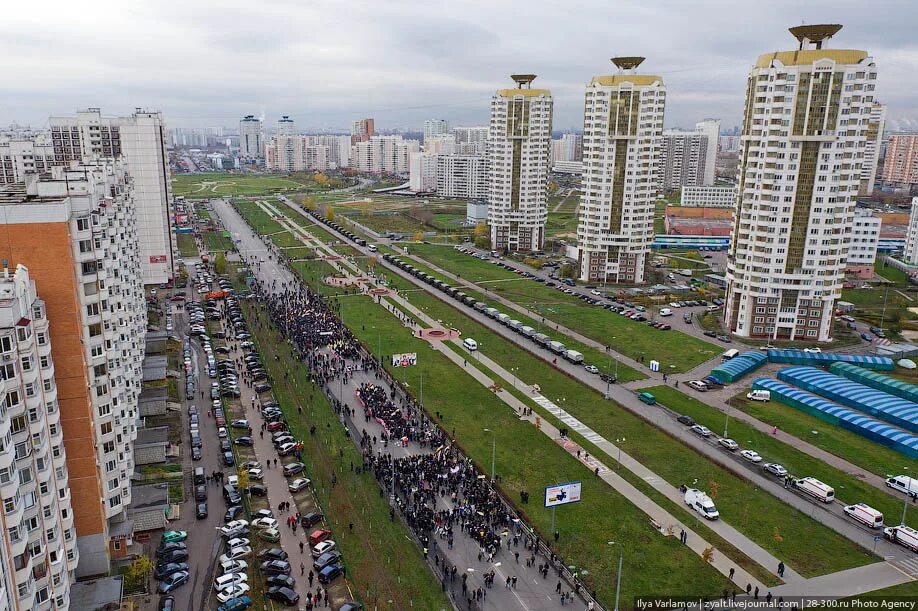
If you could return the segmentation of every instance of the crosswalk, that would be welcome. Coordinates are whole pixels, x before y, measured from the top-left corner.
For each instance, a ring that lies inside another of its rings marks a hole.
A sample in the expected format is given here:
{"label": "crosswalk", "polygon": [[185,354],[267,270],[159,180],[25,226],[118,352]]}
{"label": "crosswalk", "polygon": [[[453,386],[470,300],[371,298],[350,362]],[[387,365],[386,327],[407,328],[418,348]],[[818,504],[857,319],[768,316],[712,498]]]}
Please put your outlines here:
{"label": "crosswalk", "polygon": [[892,564],[909,575],[914,576],[918,576],[918,558],[907,558],[904,559],[893,561]]}

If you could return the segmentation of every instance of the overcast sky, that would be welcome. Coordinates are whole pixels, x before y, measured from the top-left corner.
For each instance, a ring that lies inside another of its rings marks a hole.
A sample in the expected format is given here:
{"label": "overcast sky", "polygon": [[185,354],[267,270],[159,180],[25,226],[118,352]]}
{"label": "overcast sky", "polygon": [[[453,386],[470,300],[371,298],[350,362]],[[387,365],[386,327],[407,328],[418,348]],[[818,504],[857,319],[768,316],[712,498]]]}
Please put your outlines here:
{"label": "overcast sky", "polygon": [[420,127],[425,118],[444,118],[459,126],[485,123],[492,90],[511,85],[510,73],[536,73],[538,86],[550,88],[555,96],[555,129],[581,127],[583,90],[592,75],[613,73],[609,56],[645,55],[642,71],[662,75],[668,86],[666,126],[690,126],[703,117],[720,117],[726,127],[739,123],[746,73],[758,54],[796,46],[786,27],[803,23],[841,22],[845,27],[828,45],[869,50],[879,66],[878,98],[889,105],[890,128],[918,128],[918,2],[903,0],[712,1],[666,0],[220,0],[49,0],[5,3],[0,25],[2,84],[0,88],[0,123],[45,125],[49,115],[70,114],[78,108],[97,106],[110,115],[128,113],[136,106],[163,110],[170,126],[236,126],[243,114],[263,115],[272,123],[282,114],[292,115],[300,129],[347,128],[354,118],[373,116],[378,129]]}

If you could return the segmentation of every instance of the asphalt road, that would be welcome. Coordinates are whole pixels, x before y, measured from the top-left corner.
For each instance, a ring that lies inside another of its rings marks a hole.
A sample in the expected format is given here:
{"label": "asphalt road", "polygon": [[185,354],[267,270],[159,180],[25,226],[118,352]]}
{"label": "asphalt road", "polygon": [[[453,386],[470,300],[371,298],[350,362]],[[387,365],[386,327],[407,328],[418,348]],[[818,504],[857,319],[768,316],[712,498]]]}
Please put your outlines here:
{"label": "asphalt road", "polygon": [[[447,549],[445,545],[431,546],[431,553],[438,553],[462,573],[469,574],[468,585],[471,590],[482,586],[481,574],[492,569],[497,575],[495,584],[479,608],[498,611],[518,609],[526,611],[535,611],[560,608],[560,600],[555,590],[558,579],[551,571],[545,580],[522,562],[517,563],[515,556],[504,548],[494,557],[492,562],[478,560],[479,547],[472,539],[457,531],[453,549]],[[237,247],[244,258],[253,262],[252,271],[266,286],[270,286],[276,278],[278,286],[294,279],[274,258],[267,258],[265,245],[228,204],[218,200],[213,203],[213,207],[237,243]],[[354,408],[358,416],[357,421],[348,423],[353,437],[359,438],[365,429],[370,436],[380,438],[382,429],[375,421],[365,422],[361,416],[363,412],[353,393],[360,383],[367,381],[386,385],[374,377],[369,378],[363,373],[354,374],[347,385],[339,385],[338,381],[330,384],[332,394]],[[380,445],[377,449],[398,457],[426,452],[416,444],[412,443],[406,448]],[[518,576],[517,589],[507,589],[502,585],[507,576]],[[572,605],[574,609],[585,608],[583,602],[579,600]],[[449,506],[441,499],[438,509],[444,509]],[[519,548],[521,559],[526,557],[522,544]],[[259,261],[266,256],[266,262]]]}

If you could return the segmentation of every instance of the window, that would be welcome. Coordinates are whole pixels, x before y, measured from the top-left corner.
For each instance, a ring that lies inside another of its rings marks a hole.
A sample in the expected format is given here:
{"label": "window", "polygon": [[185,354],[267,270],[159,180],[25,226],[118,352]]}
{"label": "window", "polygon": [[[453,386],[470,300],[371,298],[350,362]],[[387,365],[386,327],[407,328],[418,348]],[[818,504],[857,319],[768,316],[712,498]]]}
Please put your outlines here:
{"label": "window", "polygon": [[21,365],[23,371],[30,371],[32,368],[32,360],[30,356],[26,356],[21,358]]}
{"label": "window", "polygon": [[78,231],[85,231],[90,229],[90,222],[89,217],[76,218],[76,222]]}
{"label": "window", "polygon": [[109,422],[103,422],[100,428],[102,436],[103,435],[110,434],[112,431],[112,424]]}
{"label": "window", "polygon": [[102,331],[102,327],[100,323],[95,323],[90,325],[89,326],[89,333],[90,337],[95,337],[101,335]]}
{"label": "window", "polygon": [[9,352],[13,350],[12,341],[12,337],[8,335],[0,337],[0,351],[4,352]]}

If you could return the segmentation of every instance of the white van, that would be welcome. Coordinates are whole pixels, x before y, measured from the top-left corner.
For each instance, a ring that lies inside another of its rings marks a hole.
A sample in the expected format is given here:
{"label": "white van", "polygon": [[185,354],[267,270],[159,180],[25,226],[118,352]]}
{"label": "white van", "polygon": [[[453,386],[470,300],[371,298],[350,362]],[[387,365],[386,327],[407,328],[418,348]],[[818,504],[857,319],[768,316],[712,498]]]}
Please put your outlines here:
{"label": "white van", "polygon": [[904,546],[918,553],[918,530],[904,525],[891,527],[885,528],[883,532],[886,539]]}
{"label": "white van", "polygon": [[474,339],[470,338],[466,338],[463,342],[463,346],[470,351],[474,351],[478,349],[477,343]]}
{"label": "white van", "polygon": [[746,394],[747,399],[755,401],[759,401],[766,402],[771,400],[770,391],[762,389],[756,389]]}
{"label": "white van", "polygon": [[835,492],[833,488],[822,482],[812,477],[806,477],[794,481],[794,487],[803,492],[825,503],[833,503],[835,496]]}
{"label": "white van", "polygon": [[684,499],[685,503],[703,517],[709,520],[715,520],[719,518],[719,514],[713,502],[707,494],[697,489],[690,488],[686,491]]}
{"label": "white van", "polygon": [[669,308],[661,308],[658,314],[662,317],[667,317],[672,315],[673,313],[671,309]]}
{"label": "white van", "polygon": [[722,360],[725,361],[731,360],[740,354],[740,351],[737,349],[728,349],[722,356]]}
{"label": "white van", "polygon": [[887,478],[886,483],[887,487],[889,487],[904,493],[911,497],[918,498],[918,479],[902,475]]}
{"label": "white van", "polygon": [[883,526],[884,517],[882,513],[870,507],[863,503],[856,503],[856,504],[844,506],[844,513],[853,519],[866,525],[871,528],[879,528]]}
{"label": "white van", "polygon": [[368,247],[369,252],[377,252],[378,249],[376,245],[370,244]]}

